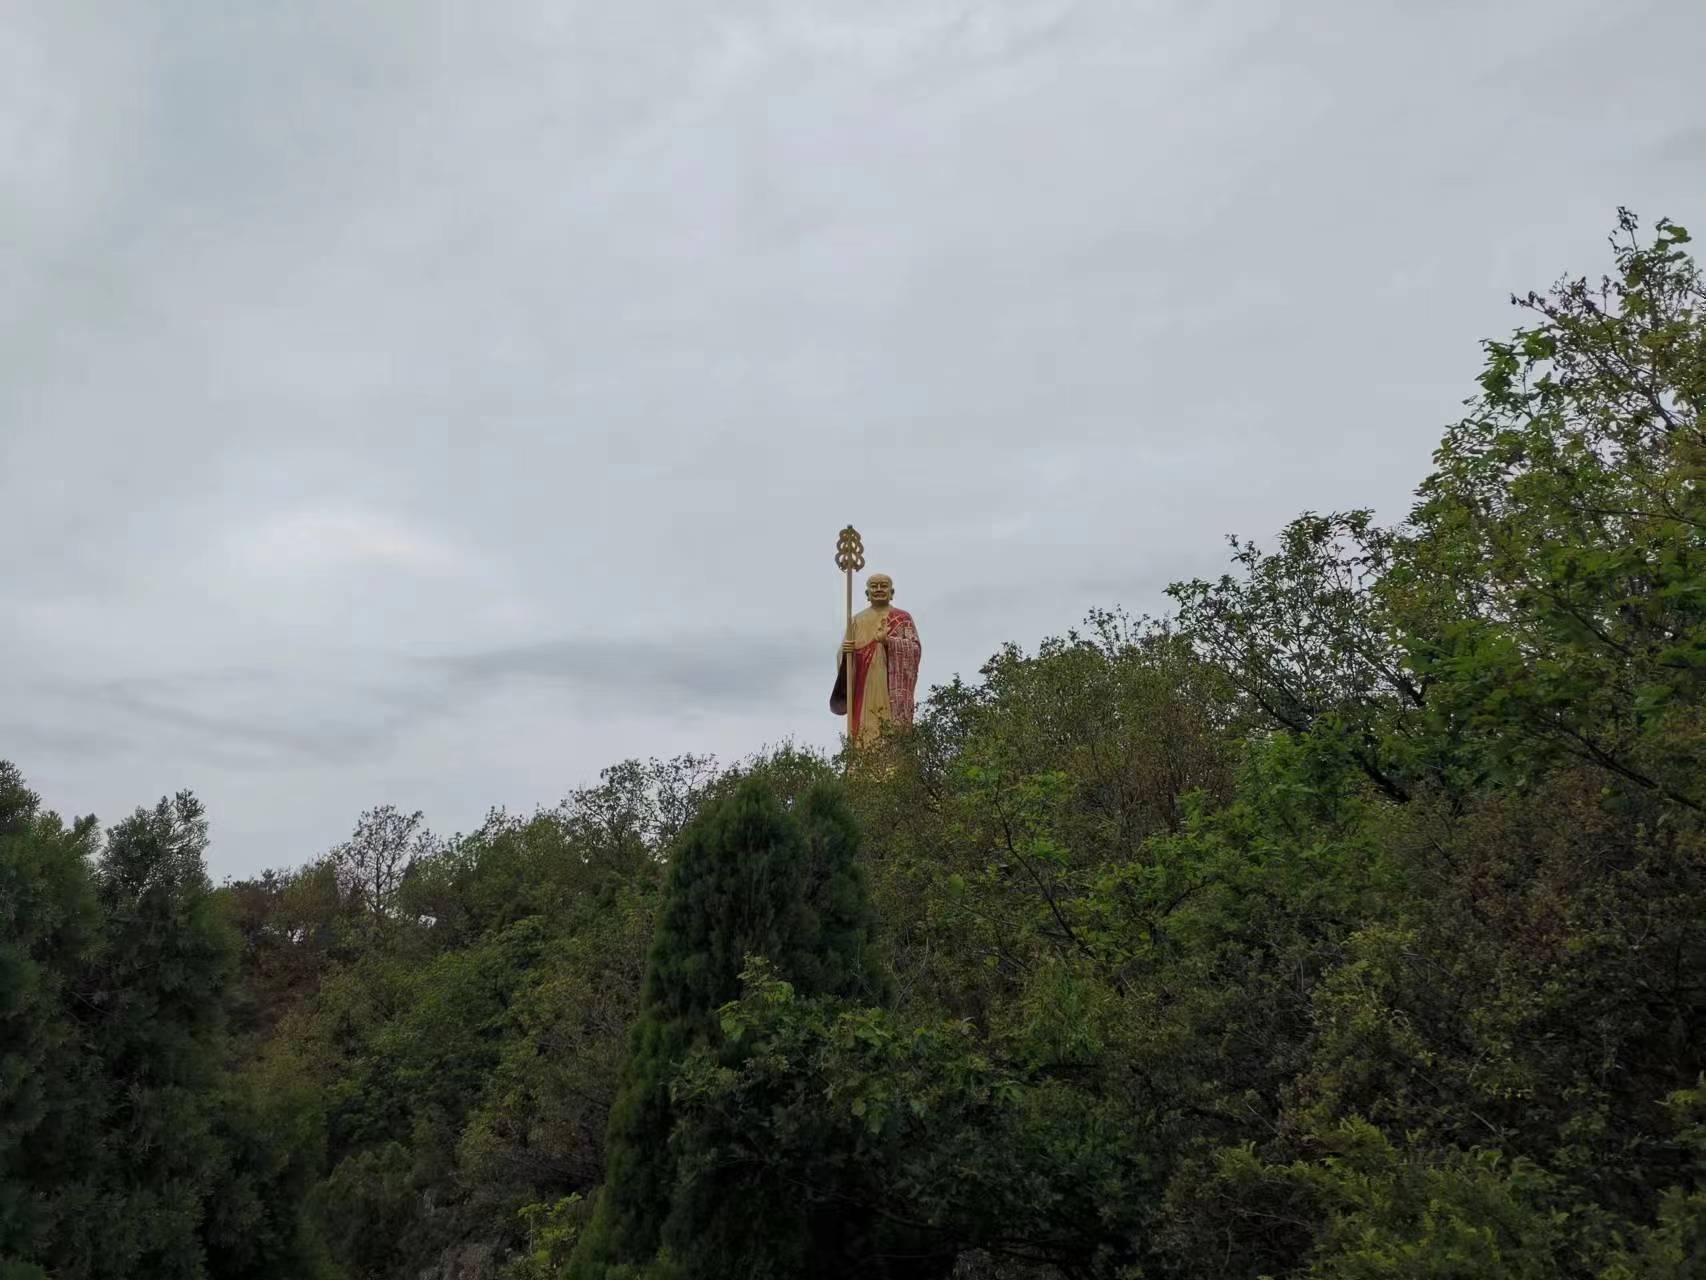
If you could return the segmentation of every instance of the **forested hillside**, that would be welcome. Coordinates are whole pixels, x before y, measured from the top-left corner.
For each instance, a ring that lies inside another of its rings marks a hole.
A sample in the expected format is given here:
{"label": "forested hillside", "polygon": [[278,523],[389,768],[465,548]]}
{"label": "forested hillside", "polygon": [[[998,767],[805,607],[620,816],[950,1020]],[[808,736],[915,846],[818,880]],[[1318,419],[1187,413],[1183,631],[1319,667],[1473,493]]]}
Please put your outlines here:
{"label": "forested hillside", "polygon": [[48,814],[13,766],[0,773],[0,1278],[303,1277],[350,1280],[851,1276],[1688,1280],[1706,1272],[1706,295],[1680,227],[1623,217],[1610,274],[1518,299],[1521,328],[1498,342],[1403,523],[1384,528],[1365,510],[1303,515],[1272,541],[1236,544],[1226,578],[1175,584],[1165,620],[1110,613],[932,691],[912,730],[853,766],[788,749],[726,769],[700,759],[620,763],[555,807],[444,840],[394,808],[362,814],[347,842],[298,868],[213,888],[203,865],[208,820],[186,793],[107,827]]}

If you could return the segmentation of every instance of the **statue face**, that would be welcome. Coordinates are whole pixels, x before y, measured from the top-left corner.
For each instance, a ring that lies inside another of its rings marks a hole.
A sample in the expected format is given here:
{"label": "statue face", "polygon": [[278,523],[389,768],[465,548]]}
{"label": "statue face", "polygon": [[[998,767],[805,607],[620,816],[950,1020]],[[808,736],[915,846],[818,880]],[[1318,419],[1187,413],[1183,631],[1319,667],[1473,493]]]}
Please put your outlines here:
{"label": "statue face", "polygon": [[868,580],[866,590],[866,598],[873,606],[882,607],[889,605],[895,595],[892,580],[887,574],[873,574]]}

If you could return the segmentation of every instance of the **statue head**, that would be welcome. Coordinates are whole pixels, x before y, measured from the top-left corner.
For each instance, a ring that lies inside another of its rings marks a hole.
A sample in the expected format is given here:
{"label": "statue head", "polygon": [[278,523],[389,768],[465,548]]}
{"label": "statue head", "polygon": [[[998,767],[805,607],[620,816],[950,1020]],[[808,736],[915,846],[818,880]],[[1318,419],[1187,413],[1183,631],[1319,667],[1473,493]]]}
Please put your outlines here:
{"label": "statue head", "polygon": [[874,607],[886,607],[891,603],[894,596],[894,588],[891,576],[881,573],[873,573],[868,579],[865,593],[868,601]]}

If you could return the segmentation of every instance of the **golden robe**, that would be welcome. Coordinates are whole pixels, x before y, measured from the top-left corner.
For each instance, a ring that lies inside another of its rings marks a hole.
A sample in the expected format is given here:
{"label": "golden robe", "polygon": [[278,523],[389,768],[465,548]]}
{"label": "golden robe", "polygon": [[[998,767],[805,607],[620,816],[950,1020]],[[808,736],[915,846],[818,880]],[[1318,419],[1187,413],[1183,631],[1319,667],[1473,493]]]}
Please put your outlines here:
{"label": "golden robe", "polygon": [[[870,607],[853,616],[844,637],[854,643],[852,700],[855,743],[862,746],[877,740],[887,723],[908,724],[912,723],[921,646],[914,621],[906,611],[891,606],[883,608]],[[830,699],[831,710],[837,714],[847,714],[847,656],[839,653],[837,677]]]}

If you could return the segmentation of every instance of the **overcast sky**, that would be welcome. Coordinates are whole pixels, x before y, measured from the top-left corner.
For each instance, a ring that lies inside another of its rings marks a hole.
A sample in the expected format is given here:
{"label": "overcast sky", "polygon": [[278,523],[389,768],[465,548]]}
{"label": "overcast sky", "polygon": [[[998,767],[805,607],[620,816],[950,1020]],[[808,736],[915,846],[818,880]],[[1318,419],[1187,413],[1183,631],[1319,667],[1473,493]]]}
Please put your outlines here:
{"label": "overcast sky", "polygon": [[1166,581],[1220,569],[1226,532],[1266,536],[1297,511],[1366,504],[1397,518],[1479,367],[1478,341],[1514,325],[1507,294],[1604,267],[1616,205],[1706,225],[1706,5],[1585,0],[1321,0],[1302,6],[1243,0],[481,0],[0,0],[0,746],[55,808],[114,819],[170,790],[192,787],[211,808],[215,879],[304,861],[347,835],[359,810],[385,801],[423,810],[439,832],[471,828],[491,806],[548,805],[616,759],[697,750],[732,759],[788,737],[827,746],[838,730],[825,705],[843,608],[834,537],[851,521],[921,627],[925,684],[974,670],[1004,640],[1031,646],[1101,605],[1157,610]]}

